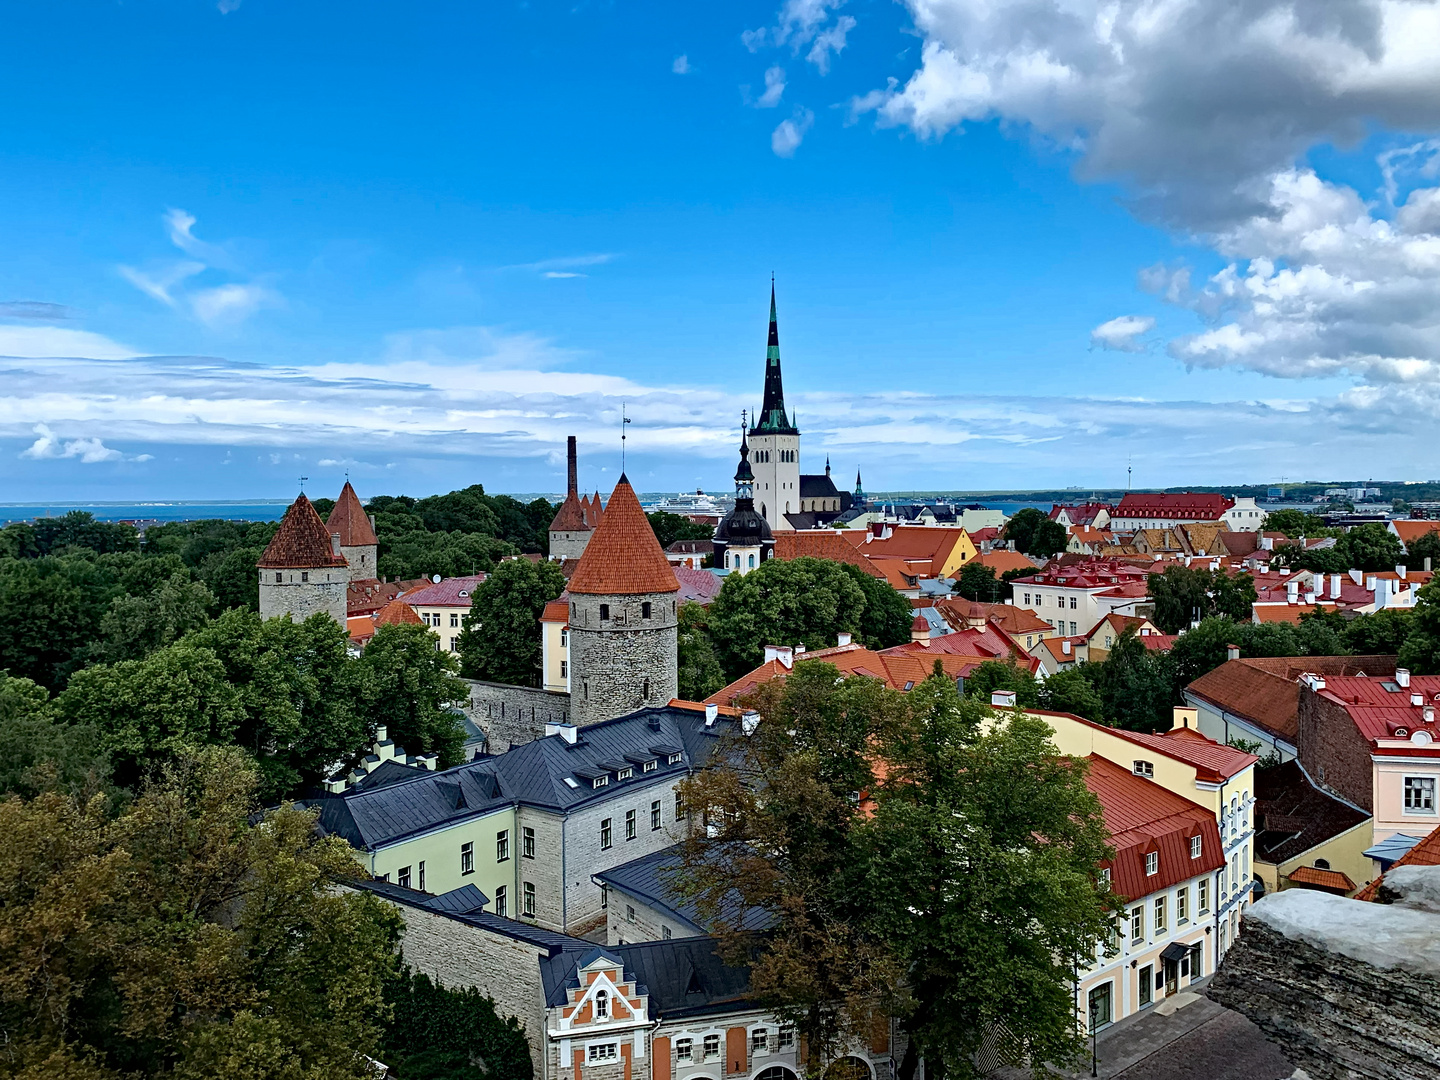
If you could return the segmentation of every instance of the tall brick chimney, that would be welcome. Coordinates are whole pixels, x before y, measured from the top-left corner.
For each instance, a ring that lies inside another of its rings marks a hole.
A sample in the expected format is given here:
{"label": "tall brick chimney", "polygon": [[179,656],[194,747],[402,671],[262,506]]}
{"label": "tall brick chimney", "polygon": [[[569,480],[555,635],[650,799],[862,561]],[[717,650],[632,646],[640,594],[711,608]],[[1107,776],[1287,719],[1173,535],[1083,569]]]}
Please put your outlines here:
{"label": "tall brick chimney", "polygon": [[577,447],[576,437],[572,435],[567,437],[567,468],[568,472],[567,495],[571,497],[576,496],[578,492]]}

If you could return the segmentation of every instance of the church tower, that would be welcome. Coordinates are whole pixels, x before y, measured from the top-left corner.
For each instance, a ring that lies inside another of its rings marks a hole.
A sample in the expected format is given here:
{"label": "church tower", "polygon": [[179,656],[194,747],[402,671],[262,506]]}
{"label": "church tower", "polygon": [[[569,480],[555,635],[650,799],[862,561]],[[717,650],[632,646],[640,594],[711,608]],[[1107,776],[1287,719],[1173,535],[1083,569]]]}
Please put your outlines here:
{"label": "church tower", "polygon": [[298,623],[319,612],[329,615],[343,628],[347,625],[347,588],[351,572],[342,551],[340,533],[330,531],[304,493],[288,508],[277,531],[258,562],[260,615],[266,619],[286,615]]}
{"label": "church tower", "polygon": [[569,656],[570,716],[577,725],[593,724],[649,706],[662,707],[678,695],[677,627],[679,583],[627,478],[622,474],[569,582]]}
{"label": "church tower", "polygon": [[762,407],[749,431],[750,463],[754,473],[753,503],[773,531],[791,530],[793,526],[784,515],[801,511],[799,432],[785,411],[774,284],[773,278]]}
{"label": "church tower", "polygon": [[755,508],[753,499],[754,475],[749,460],[750,451],[743,433],[739,462],[735,478],[735,503],[733,509],[720,521],[713,539],[713,565],[724,568],[732,574],[740,575],[758,567],[764,560],[772,556],[775,541],[770,526]]}

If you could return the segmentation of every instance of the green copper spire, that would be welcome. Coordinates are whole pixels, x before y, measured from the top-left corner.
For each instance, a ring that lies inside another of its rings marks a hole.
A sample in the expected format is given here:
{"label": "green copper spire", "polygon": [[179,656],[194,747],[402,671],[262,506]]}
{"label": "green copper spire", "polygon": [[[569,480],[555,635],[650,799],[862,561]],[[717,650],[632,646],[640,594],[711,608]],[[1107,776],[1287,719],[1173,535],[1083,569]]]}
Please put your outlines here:
{"label": "green copper spire", "polygon": [[765,372],[764,395],[761,409],[751,430],[750,434],[799,434],[787,416],[783,396],[783,386],[778,335],[778,322],[773,275]]}

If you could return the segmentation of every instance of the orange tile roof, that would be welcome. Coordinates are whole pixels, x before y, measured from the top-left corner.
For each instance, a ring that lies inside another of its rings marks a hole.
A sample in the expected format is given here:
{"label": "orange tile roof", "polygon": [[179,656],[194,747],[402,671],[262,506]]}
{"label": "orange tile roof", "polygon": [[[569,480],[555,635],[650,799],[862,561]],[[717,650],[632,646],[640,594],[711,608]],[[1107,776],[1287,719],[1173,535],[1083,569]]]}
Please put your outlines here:
{"label": "orange tile roof", "polygon": [[261,569],[347,567],[347,559],[333,552],[331,533],[303,492],[287,510],[277,531],[256,565]]}
{"label": "orange tile roof", "polygon": [[[1423,838],[1390,867],[1390,869],[1400,866],[1440,866],[1440,828],[1436,828]],[[1378,892],[1384,878],[1383,874],[1372,881],[1356,895],[1355,899],[1364,901],[1377,902]]]}
{"label": "orange tile roof", "polygon": [[367,515],[351,483],[347,480],[337,501],[326,522],[327,532],[339,533],[341,546],[372,546],[378,544],[378,540]]}
{"label": "orange tile roof", "polygon": [[401,599],[397,598],[387,603],[374,617],[375,625],[402,625],[406,624],[423,625],[423,621],[410,604]]}
{"label": "orange tile roof", "polygon": [[[941,564],[948,559],[956,544],[968,539],[963,529],[941,526],[899,525],[892,527],[891,535],[884,539],[875,538],[865,542],[866,533],[861,532],[862,551],[867,555],[897,556],[901,558],[930,560]],[[853,533],[859,530],[845,530]]]}
{"label": "orange tile roof", "polygon": [[557,622],[562,623],[568,622],[569,606],[567,600],[559,599],[547,603],[539,621],[547,623]]}
{"label": "orange tile roof", "polygon": [[628,595],[679,592],[679,583],[627,478],[622,474],[568,584],[569,592],[593,595]]}
{"label": "orange tile roof", "polygon": [[1407,547],[1410,543],[1429,532],[1440,532],[1440,520],[1393,520],[1389,523],[1399,538]]}
{"label": "orange tile roof", "polygon": [[[683,709],[689,711],[703,712],[709,704],[715,704],[711,702],[698,702],[676,698],[668,701],[668,707]],[[720,704],[717,708],[719,715],[738,717],[743,713],[741,709]]]}
{"label": "orange tile roof", "polygon": [[971,562],[990,567],[998,578],[1008,571],[1018,569],[1032,572],[1036,569],[1034,563],[1023,555],[1017,552],[1006,550],[993,550],[990,552],[977,555]]}
{"label": "orange tile roof", "polygon": [[[903,646],[879,653],[853,644],[797,655],[795,663],[822,661],[836,666],[842,675],[862,675],[882,679],[893,689],[904,691],[917,685],[930,675],[937,659],[948,677],[968,676],[981,663],[994,657],[976,656],[957,656],[925,651],[905,652]],[[750,693],[758,686],[773,679],[787,677],[791,670],[778,660],[770,660],[706,699],[708,703],[729,704]]]}
{"label": "orange tile roof", "polygon": [[1243,658],[1225,662],[1190,683],[1186,690],[1222,710],[1238,716],[1293,744],[1298,734],[1299,679],[1302,673],[1310,672],[1326,676],[1357,675],[1363,672],[1370,676],[1393,675],[1397,663],[1394,656],[1361,656],[1313,657]]}
{"label": "orange tile roof", "polygon": [[567,531],[574,532],[591,530],[592,526],[587,523],[581,500],[574,492],[569,492],[561,504],[549,526],[549,531]]}
{"label": "orange tile roof", "polygon": [[[1128,902],[1174,885],[1200,874],[1215,871],[1226,865],[1213,812],[1096,754],[1089,755],[1086,785],[1098,799],[1115,854],[1110,864],[1112,889]],[[1150,876],[1145,873],[1146,853],[1156,852],[1158,872]],[[1191,837],[1201,836],[1201,857],[1191,858]]]}
{"label": "orange tile roof", "polygon": [[988,619],[1012,637],[1019,633],[1053,632],[1054,628],[1029,609],[1003,604],[996,604]]}
{"label": "orange tile roof", "polygon": [[1348,893],[1355,889],[1355,883],[1343,872],[1322,869],[1311,866],[1299,866],[1286,876],[1293,883],[1307,884]]}
{"label": "orange tile roof", "polygon": [[1302,616],[1316,612],[1333,611],[1335,605],[1331,603],[1303,604],[1252,604],[1252,620],[1259,624],[1280,623],[1289,623],[1298,625]]}
{"label": "orange tile roof", "polygon": [[802,557],[812,557],[826,559],[859,567],[874,577],[885,578],[884,573],[878,569],[842,534],[834,531],[805,530],[801,531],[787,531],[776,534],[772,558],[790,560]]}
{"label": "orange tile roof", "polygon": [[349,639],[354,643],[361,644],[367,643],[374,635],[377,627],[376,619],[369,615],[347,616],[346,626]]}

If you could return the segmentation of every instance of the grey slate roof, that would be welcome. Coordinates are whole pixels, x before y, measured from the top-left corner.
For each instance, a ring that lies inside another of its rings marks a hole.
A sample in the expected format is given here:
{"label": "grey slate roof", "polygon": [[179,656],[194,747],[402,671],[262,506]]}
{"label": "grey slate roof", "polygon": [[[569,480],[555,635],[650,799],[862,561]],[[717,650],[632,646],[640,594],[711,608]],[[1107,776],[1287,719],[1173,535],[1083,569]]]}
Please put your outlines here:
{"label": "grey slate roof", "polygon": [[[428,772],[382,784],[357,786],[344,792],[317,796],[307,804],[319,809],[321,827],[329,834],[339,835],[361,850],[371,850],[510,805],[521,804],[563,813],[622,795],[629,789],[680,776],[708,761],[723,734],[735,729],[736,719],[722,715],[707,729],[702,711],[658,706],[581,728],[573,745],[557,734],[514,747],[500,755],[478,757],[469,763],[438,773]],[[596,790],[590,780],[608,774],[610,783]],[[638,762],[655,759],[657,768],[646,774]],[[618,780],[618,769],[632,768],[631,779]],[[565,784],[565,778],[581,777],[576,788]],[[667,759],[678,751],[682,759],[672,766]]]}
{"label": "grey slate roof", "polygon": [[[673,884],[673,873],[681,864],[681,850],[679,844],[592,875],[595,881],[639,900],[649,906],[664,911],[695,935],[713,932],[716,927],[702,918],[695,901],[679,895]],[[773,917],[767,912],[753,910],[744,922],[749,929],[761,930],[773,926]],[[724,917],[728,920],[739,907],[739,896],[727,897],[727,908]]]}

